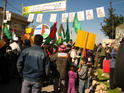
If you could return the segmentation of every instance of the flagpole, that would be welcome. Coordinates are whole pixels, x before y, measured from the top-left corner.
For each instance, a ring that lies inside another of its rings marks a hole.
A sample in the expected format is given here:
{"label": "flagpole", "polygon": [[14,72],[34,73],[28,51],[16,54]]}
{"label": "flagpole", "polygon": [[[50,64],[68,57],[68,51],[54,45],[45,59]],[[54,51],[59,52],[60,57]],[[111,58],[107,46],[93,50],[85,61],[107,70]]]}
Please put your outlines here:
{"label": "flagpole", "polygon": [[6,12],[7,0],[4,0],[4,4],[3,15],[2,27],[1,36],[1,40],[3,36],[3,34],[4,22],[4,20],[6,17],[5,11]]}
{"label": "flagpole", "polygon": [[23,15],[23,9],[24,5],[23,4],[23,0],[22,1],[22,17]]}

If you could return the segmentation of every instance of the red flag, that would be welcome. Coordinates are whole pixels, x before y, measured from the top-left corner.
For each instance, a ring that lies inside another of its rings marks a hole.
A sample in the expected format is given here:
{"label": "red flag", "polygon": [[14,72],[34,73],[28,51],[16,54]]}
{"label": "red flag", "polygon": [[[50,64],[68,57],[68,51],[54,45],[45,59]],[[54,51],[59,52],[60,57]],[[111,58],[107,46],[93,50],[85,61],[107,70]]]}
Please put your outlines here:
{"label": "red flag", "polygon": [[56,33],[57,21],[54,26],[54,27],[50,33],[49,37],[52,37],[50,38],[55,39]]}
{"label": "red flag", "polygon": [[42,26],[42,31],[41,35],[43,36],[44,32],[45,34],[45,29],[43,24]]}
{"label": "red flag", "polygon": [[84,53],[85,59],[86,57],[86,50],[85,48]]}

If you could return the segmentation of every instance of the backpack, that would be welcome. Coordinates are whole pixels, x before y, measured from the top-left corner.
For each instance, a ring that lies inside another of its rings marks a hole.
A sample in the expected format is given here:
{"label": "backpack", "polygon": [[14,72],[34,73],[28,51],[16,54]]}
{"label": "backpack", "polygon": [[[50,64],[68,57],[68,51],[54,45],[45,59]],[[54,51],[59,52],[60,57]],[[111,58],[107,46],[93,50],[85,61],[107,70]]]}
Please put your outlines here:
{"label": "backpack", "polygon": [[79,76],[80,79],[84,80],[88,78],[88,66],[86,65],[82,65],[81,70],[78,72]]}

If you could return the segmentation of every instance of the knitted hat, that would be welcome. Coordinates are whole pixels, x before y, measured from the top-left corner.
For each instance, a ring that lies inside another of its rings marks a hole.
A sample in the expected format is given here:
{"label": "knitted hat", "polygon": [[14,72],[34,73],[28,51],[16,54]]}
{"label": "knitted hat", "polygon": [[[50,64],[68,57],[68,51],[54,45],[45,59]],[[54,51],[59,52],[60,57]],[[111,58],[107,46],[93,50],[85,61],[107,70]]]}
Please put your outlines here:
{"label": "knitted hat", "polygon": [[65,45],[60,45],[58,49],[58,51],[66,51],[67,49]]}

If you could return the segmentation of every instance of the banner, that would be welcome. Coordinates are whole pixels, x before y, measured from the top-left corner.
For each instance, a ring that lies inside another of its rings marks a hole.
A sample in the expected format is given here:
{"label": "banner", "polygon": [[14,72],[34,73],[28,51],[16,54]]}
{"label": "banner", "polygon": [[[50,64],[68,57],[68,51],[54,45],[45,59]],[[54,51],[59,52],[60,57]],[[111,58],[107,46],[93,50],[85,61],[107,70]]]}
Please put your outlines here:
{"label": "banner", "polygon": [[69,22],[73,22],[75,14],[75,12],[71,12],[70,14],[69,12]]}
{"label": "banner", "polygon": [[34,18],[34,14],[29,14],[28,18],[28,22],[32,22]]}
{"label": "banner", "polygon": [[66,22],[66,21],[68,17],[68,13],[62,13],[62,22]]}
{"label": "banner", "polygon": [[[86,45],[86,49],[88,49],[93,50],[94,48],[96,37],[96,35],[95,34],[84,31],[78,30],[77,37],[76,36],[75,46],[83,48],[85,47],[85,43]],[[84,41],[86,41],[87,33],[88,35],[87,42]]]}
{"label": "banner", "polygon": [[84,11],[79,11],[78,13],[77,11],[78,20],[80,21],[84,21]]}
{"label": "banner", "polygon": [[50,22],[56,22],[57,14],[51,14],[50,18]]}
{"label": "banner", "polygon": [[105,14],[104,7],[98,7],[100,8],[96,8],[97,13],[97,17],[100,18],[101,17],[105,17]]}
{"label": "banner", "polygon": [[49,3],[42,4],[29,6],[25,7],[23,7],[23,15],[25,16],[30,14],[31,13],[37,14],[38,13],[52,12],[57,11],[65,11],[66,9],[66,0],[62,1],[60,1]]}
{"label": "banner", "polygon": [[93,19],[94,18],[93,13],[93,9],[89,9],[91,10],[86,10],[86,19],[89,20]]}
{"label": "banner", "polygon": [[37,14],[36,22],[42,22],[43,14]]}

